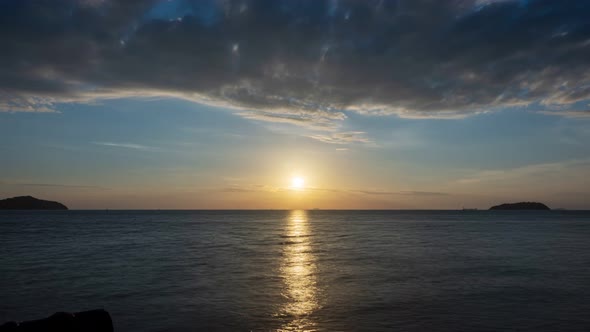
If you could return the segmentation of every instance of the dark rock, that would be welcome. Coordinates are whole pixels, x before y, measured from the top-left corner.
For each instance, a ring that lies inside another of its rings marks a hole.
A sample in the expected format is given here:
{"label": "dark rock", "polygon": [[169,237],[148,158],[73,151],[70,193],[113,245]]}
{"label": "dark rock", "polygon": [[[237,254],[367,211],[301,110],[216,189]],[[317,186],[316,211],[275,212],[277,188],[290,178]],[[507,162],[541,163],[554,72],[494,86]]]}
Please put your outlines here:
{"label": "dark rock", "polygon": [[519,202],[517,203],[507,203],[491,207],[489,210],[550,210],[550,208],[544,204],[543,203],[533,202]]}
{"label": "dark rock", "polygon": [[19,196],[21,197],[16,197],[0,200],[0,210],[69,210],[66,206],[58,202],[43,200],[38,199],[31,196]]}
{"label": "dark rock", "polygon": [[101,309],[74,313],[58,312],[47,318],[36,320],[20,322],[8,322],[0,326],[0,332],[113,332],[113,326],[111,317],[107,311]]}

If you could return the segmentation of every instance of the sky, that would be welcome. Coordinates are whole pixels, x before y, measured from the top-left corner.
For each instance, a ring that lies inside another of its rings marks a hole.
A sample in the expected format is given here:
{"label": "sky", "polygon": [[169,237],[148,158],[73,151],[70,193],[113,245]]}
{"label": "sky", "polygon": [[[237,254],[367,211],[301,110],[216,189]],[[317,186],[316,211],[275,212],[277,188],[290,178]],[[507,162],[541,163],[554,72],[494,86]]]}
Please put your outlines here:
{"label": "sky", "polygon": [[[95,0],[0,0],[0,198],[27,195],[61,202],[74,209],[436,209],[486,208],[504,202],[541,201],[553,208],[590,209],[590,2],[582,0],[557,1],[551,0],[203,0],[135,1]],[[303,188],[293,188],[293,178],[303,179]]]}

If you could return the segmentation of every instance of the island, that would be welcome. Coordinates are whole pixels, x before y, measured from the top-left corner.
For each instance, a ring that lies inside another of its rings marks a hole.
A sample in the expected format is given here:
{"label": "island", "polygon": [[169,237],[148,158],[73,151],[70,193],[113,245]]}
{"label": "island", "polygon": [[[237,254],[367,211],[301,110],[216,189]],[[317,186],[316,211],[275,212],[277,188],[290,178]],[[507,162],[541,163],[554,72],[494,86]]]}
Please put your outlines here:
{"label": "island", "polygon": [[507,203],[499,205],[493,206],[488,210],[551,210],[549,207],[542,203],[536,202],[520,202],[516,203]]}
{"label": "island", "polygon": [[19,196],[0,200],[0,210],[69,210],[66,206],[58,202],[38,199],[34,197],[30,196]]}

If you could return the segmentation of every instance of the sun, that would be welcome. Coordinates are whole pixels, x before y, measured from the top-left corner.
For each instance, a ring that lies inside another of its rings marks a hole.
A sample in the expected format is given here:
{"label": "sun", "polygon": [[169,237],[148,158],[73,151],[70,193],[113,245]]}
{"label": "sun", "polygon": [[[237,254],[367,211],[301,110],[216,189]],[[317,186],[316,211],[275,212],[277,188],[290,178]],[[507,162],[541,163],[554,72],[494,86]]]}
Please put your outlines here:
{"label": "sun", "polygon": [[301,190],[304,189],[305,185],[305,181],[303,177],[297,176],[291,178],[291,183],[290,187],[293,189],[297,190]]}

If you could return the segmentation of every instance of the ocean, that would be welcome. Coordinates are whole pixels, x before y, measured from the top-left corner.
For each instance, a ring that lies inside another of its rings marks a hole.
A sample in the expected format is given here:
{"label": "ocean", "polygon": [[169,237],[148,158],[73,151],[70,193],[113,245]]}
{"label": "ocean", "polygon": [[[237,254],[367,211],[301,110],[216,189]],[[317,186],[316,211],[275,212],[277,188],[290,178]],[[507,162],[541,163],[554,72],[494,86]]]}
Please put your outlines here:
{"label": "ocean", "polygon": [[590,211],[314,211],[62,211],[0,212],[0,322],[43,318],[57,311],[79,311],[103,308],[111,314],[116,331],[527,331],[590,331]]}

